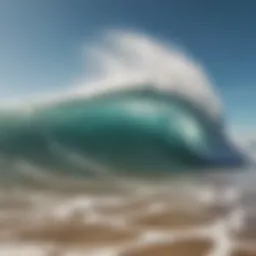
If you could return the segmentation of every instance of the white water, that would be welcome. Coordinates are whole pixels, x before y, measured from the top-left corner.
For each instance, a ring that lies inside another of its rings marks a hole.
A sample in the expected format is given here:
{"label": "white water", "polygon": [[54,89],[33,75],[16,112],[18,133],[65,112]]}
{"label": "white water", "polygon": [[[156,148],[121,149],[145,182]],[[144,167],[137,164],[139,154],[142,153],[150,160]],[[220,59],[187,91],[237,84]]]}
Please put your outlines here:
{"label": "white water", "polygon": [[[62,187],[54,186],[54,181],[42,185],[34,183],[30,186],[18,185],[1,187],[0,208],[0,256],[24,255],[29,256],[46,255],[83,255],[94,256],[107,255],[111,256],[136,255],[148,255],[146,251],[156,247],[156,253],[151,255],[158,255],[157,251],[161,252],[162,246],[168,245],[167,255],[189,256],[190,252],[174,255],[170,246],[178,244],[185,248],[188,241],[196,242],[208,241],[213,243],[203,255],[220,256],[229,256],[238,249],[249,252],[256,250],[252,245],[254,240],[249,238],[242,239],[238,234],[242,232],[251,232],[250,229],[256,227],[256,223],[249,219],[255,214],[255,191],[254,187],[242,186],[246,176],[225,175],[218,177],[200,178],[177,180],[170,179],[158,180],[126,180],[127,185],[124,189],[113,182],[107,182],[88,180],[75,183],[70,187],[71,181],[60,178],[55,184],[62,183]],[[247,179],[255,181],[255,175],[248,175]],[[222,185],[216,183],[219,178]]]}
{"label": "white water", "polygon": [[80,81],[66,90],[62,90],[56,93],[50,93],[43,95],[41,91],[38,95],[29,95],[24,98],[9,99],[1,103],[1,109],[14,109],[18,110],[21,108],[29,112],[33,111],[35,107],[75,100],[81,98],[85,98],[118,90],[130,88],[149,87],[155,90],[173,94],[177,94],[193,102],[208,113],[215,118],[219,118],[221,111],[219,96],[212,87],[210,82],[202,67],[194,60],[183,51],[172,45],[161,41],[142,33],[130,31],[117,31],[113,30],[104,34],[101,39],[86,44],[85,51],[85,66],[88,67],[85,78],[75,79]]}

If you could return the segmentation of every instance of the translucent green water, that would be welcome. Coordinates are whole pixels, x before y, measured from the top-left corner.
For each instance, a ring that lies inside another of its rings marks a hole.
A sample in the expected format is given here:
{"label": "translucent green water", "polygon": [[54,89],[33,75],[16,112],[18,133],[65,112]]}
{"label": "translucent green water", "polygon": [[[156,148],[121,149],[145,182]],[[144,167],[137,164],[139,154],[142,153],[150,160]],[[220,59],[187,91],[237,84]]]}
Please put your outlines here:
{"label": "translucent green water", "polygon": [[[66,154],[72,152],[77,155],[114,171],[142,172],[169,171],[227,165],[240,164],[244,161],[227,141],[222,132],[222,123],[218,120],[211,120],[203,111],[176,97],[161,95],[153,91],[131,91],[103,96],[92,99],[82,99],[37,109],[32,116],[26,117],[18,116],[3,116],[0,126],[1,146],[1,151],[11,157],[18,157],[42,166],[71,170],[71,164],[68,160]],[[58,145],[58,149],[64,149],[57,153],[52,150],[52,145]]]}

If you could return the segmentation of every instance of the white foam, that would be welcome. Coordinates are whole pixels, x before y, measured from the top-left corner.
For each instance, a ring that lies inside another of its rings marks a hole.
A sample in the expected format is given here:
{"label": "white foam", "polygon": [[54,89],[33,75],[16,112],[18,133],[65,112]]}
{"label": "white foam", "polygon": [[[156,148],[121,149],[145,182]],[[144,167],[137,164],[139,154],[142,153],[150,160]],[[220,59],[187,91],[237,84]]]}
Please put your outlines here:
{"label": "white foam", "polygon": [[6,243],[4,244],[0,244],[0,256],[18,256],[16,255],[23,256],[44,256],[49,255],[50,251],[52,250],[52,246],[44,246],[36,244],[31,244],[11,243]]}
{"label": "white foam", "polygon": [[[152,245],[171,244],[192,240],[208,240],[213,242],[212,249],[205,255],[214,256],[229,256],[238,247],[235,235],[244,229],[246,225],[245,213],[240,201],[239,193],[234,193],[235,190],[227,188],[220,191],[219,196],[214,196],[213,203],[218,205],[218,200],[224,207],[228,206],[228,212],[223,213],[206,223],[197,224],[181,228],[173,228],[165,226],[148,227],[138,226],[134,221],[142,215],[147,216],[152,214],[151,210],[156,213],[161,212],[171,213],[171,206],[173,203],[173,196],[169,191],[165,191],[162,183],[158,184],[155,180],[156,184],[152,184],[152,191],[151,195],[146,194],[140,198],[131,189],[130,194],[119,200],[119,193],[113,197],[107,190],[105,194],[94,195],[86,194],[86,189],[84,194],[62,194],[58,189],[54,192],[41,191],[26,189],[24,191],[16,192],[22,201],[28,200],[31,205],[27,208],[21,209],[27,218],[19,217],[18,225],[9,225],[10,232],[8,236],[1,236],[0,247],[0,256],[3,255],[49,255],[60,252],[64,255],[98,255],[120,256],[127,250],[135,250]],[[76,219],[80,225],[85,225],[85,234],[87,224],[93,224],[119,231],[123,230],[135,232],[137,234],[132,238],[116,244],[105,245],[104,241],[101,243],[83,245],[77,244],[72,244],[65,246],[58,244],[45,243],[42,241],[37,243],[30,241],[19,242],[19,236],[20,228],[25,225],[40,233],[40,227],[49,226],[49,220],[53,222],[53,228],[56,223],[68,227],[73,224]],[[191,191],[184,186],[180,186],[180,197],[178,199],[187,204],[185,197],[183,199],[182,193],[186,193],[192,205],[198,206],[197,212],[206,210],[206,215],[209,207],[203,203],[208,203],[208,197],[211,198],[212,191],[216,191],[211,186],[207,191],[207,184],[200,189],[196,191],[194,201],[192,198]],[[140,202],[144,199],[148,203],[140,209],[133,209],[133,215],[126,211],[120,215],[115,209],[115,207],[128,205],[132,202]],[[0,216],[8,223],[12,220],[9,209],[2,209],[6,215]],[[202,201],[203,205],[198,200],[197,193],[205,194],[208,191],[210,195],[206,196]],[[221,195],[225,196],[226,192],[230,200],[223,200]],[[107,214],[99,207],[112,210]],[[5,193],[6,197],[12,199],[13,195],[9,193]],[[161,192],[163,196],[159,198],[159,190],[162,189],[165,193]],[[193,214],[194,209],[190,207],[190,213]],[[42,215],[40,219],[36,216],[38,214]],[[149,188],[149,184],[146,183],[145,187]],[[56,215],[56,209],[60,210]],[[170,207],[165,208],[168,203]],[[6,190],[2,189],[1,194]],[[184,211],[187,208],[180,208]],[[17,215],[21,212],[17,210]],[[33,194],[33,200],[30,199]],[[41,208],[37,207],[41,204]],[[245,249],[249,249],[247,245]]]}
{"label": "white foam", "polygon": [[26,98],[9,101],[2,103],[2,106],[14,107],[19,108],[21,104],[28,112],[34,109],[35,106],[43,106],[46,104],[54,104],[57,102],[70,101],[79,98],[93,97],[100,94],[108,93],[112,91],[130,88],[148,87],[166,93],[177,94],[190,100],[199,106],[213,116],[219,116],[220,112],[220,106],[219,97],[214,93],[209,81],[204,72],[203,68],[197,63],[176,47],[167,44],[147,35],[130,31],[110,31],[104,35],[101,39],[86,46],[86,57],[87,67],[94,67],[86,73],[86,77],[78,85],[74,86],[63,92],[41,96],[33,95]]}

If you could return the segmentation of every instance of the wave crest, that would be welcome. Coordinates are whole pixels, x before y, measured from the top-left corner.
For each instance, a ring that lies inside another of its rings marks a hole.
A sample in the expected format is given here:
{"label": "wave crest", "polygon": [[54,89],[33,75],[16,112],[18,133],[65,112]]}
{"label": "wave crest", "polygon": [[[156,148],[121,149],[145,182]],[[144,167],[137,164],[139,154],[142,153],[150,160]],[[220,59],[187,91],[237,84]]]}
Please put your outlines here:
{"label": "wave crest", "polygon": [[53,94],[41,95],[33,95],[26,98],[4,102],[1,106],[14,106],[19,109],[21,105],[26,109],[33,112],[34,108],[59,103],[63,101],[72,101],[78,98],[85,98],[118,90],[135,88],[141,88],[146,86],[158,91],[162,91],[166,93],[176,94],[189,100],[196,104],[214,118],[219,118],[221,111],[221,106],[219,97],[213,89],[210,82],[203,69],[199,64],[175,46],[168,44],[142,33],[132,31],[112,30],[105,33],[96,43],[95,41],[85,46],[85,61],[88,68],[85,78],[79,83],[66,90]]}

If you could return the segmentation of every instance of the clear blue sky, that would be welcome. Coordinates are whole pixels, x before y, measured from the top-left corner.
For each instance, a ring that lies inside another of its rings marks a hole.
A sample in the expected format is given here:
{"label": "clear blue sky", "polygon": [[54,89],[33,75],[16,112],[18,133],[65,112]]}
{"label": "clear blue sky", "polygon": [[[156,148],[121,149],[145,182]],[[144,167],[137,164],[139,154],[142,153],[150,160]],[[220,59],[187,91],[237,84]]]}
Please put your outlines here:
{"label": "clear blue sky", "polygon": [[256,43],[256,1],[252,0],[160,0],[0,0],[0,97],[14,95],[52,88],[60,88],[68,85],[83,73],[83,68],[81,53],[81,48],[85,41],[95,37],[98,32],[105,29],[118,27],[138,29],[180,44],[195,56],[206,68],[223,97],[228,120],[237,131],[254,131],[256,124]]}

